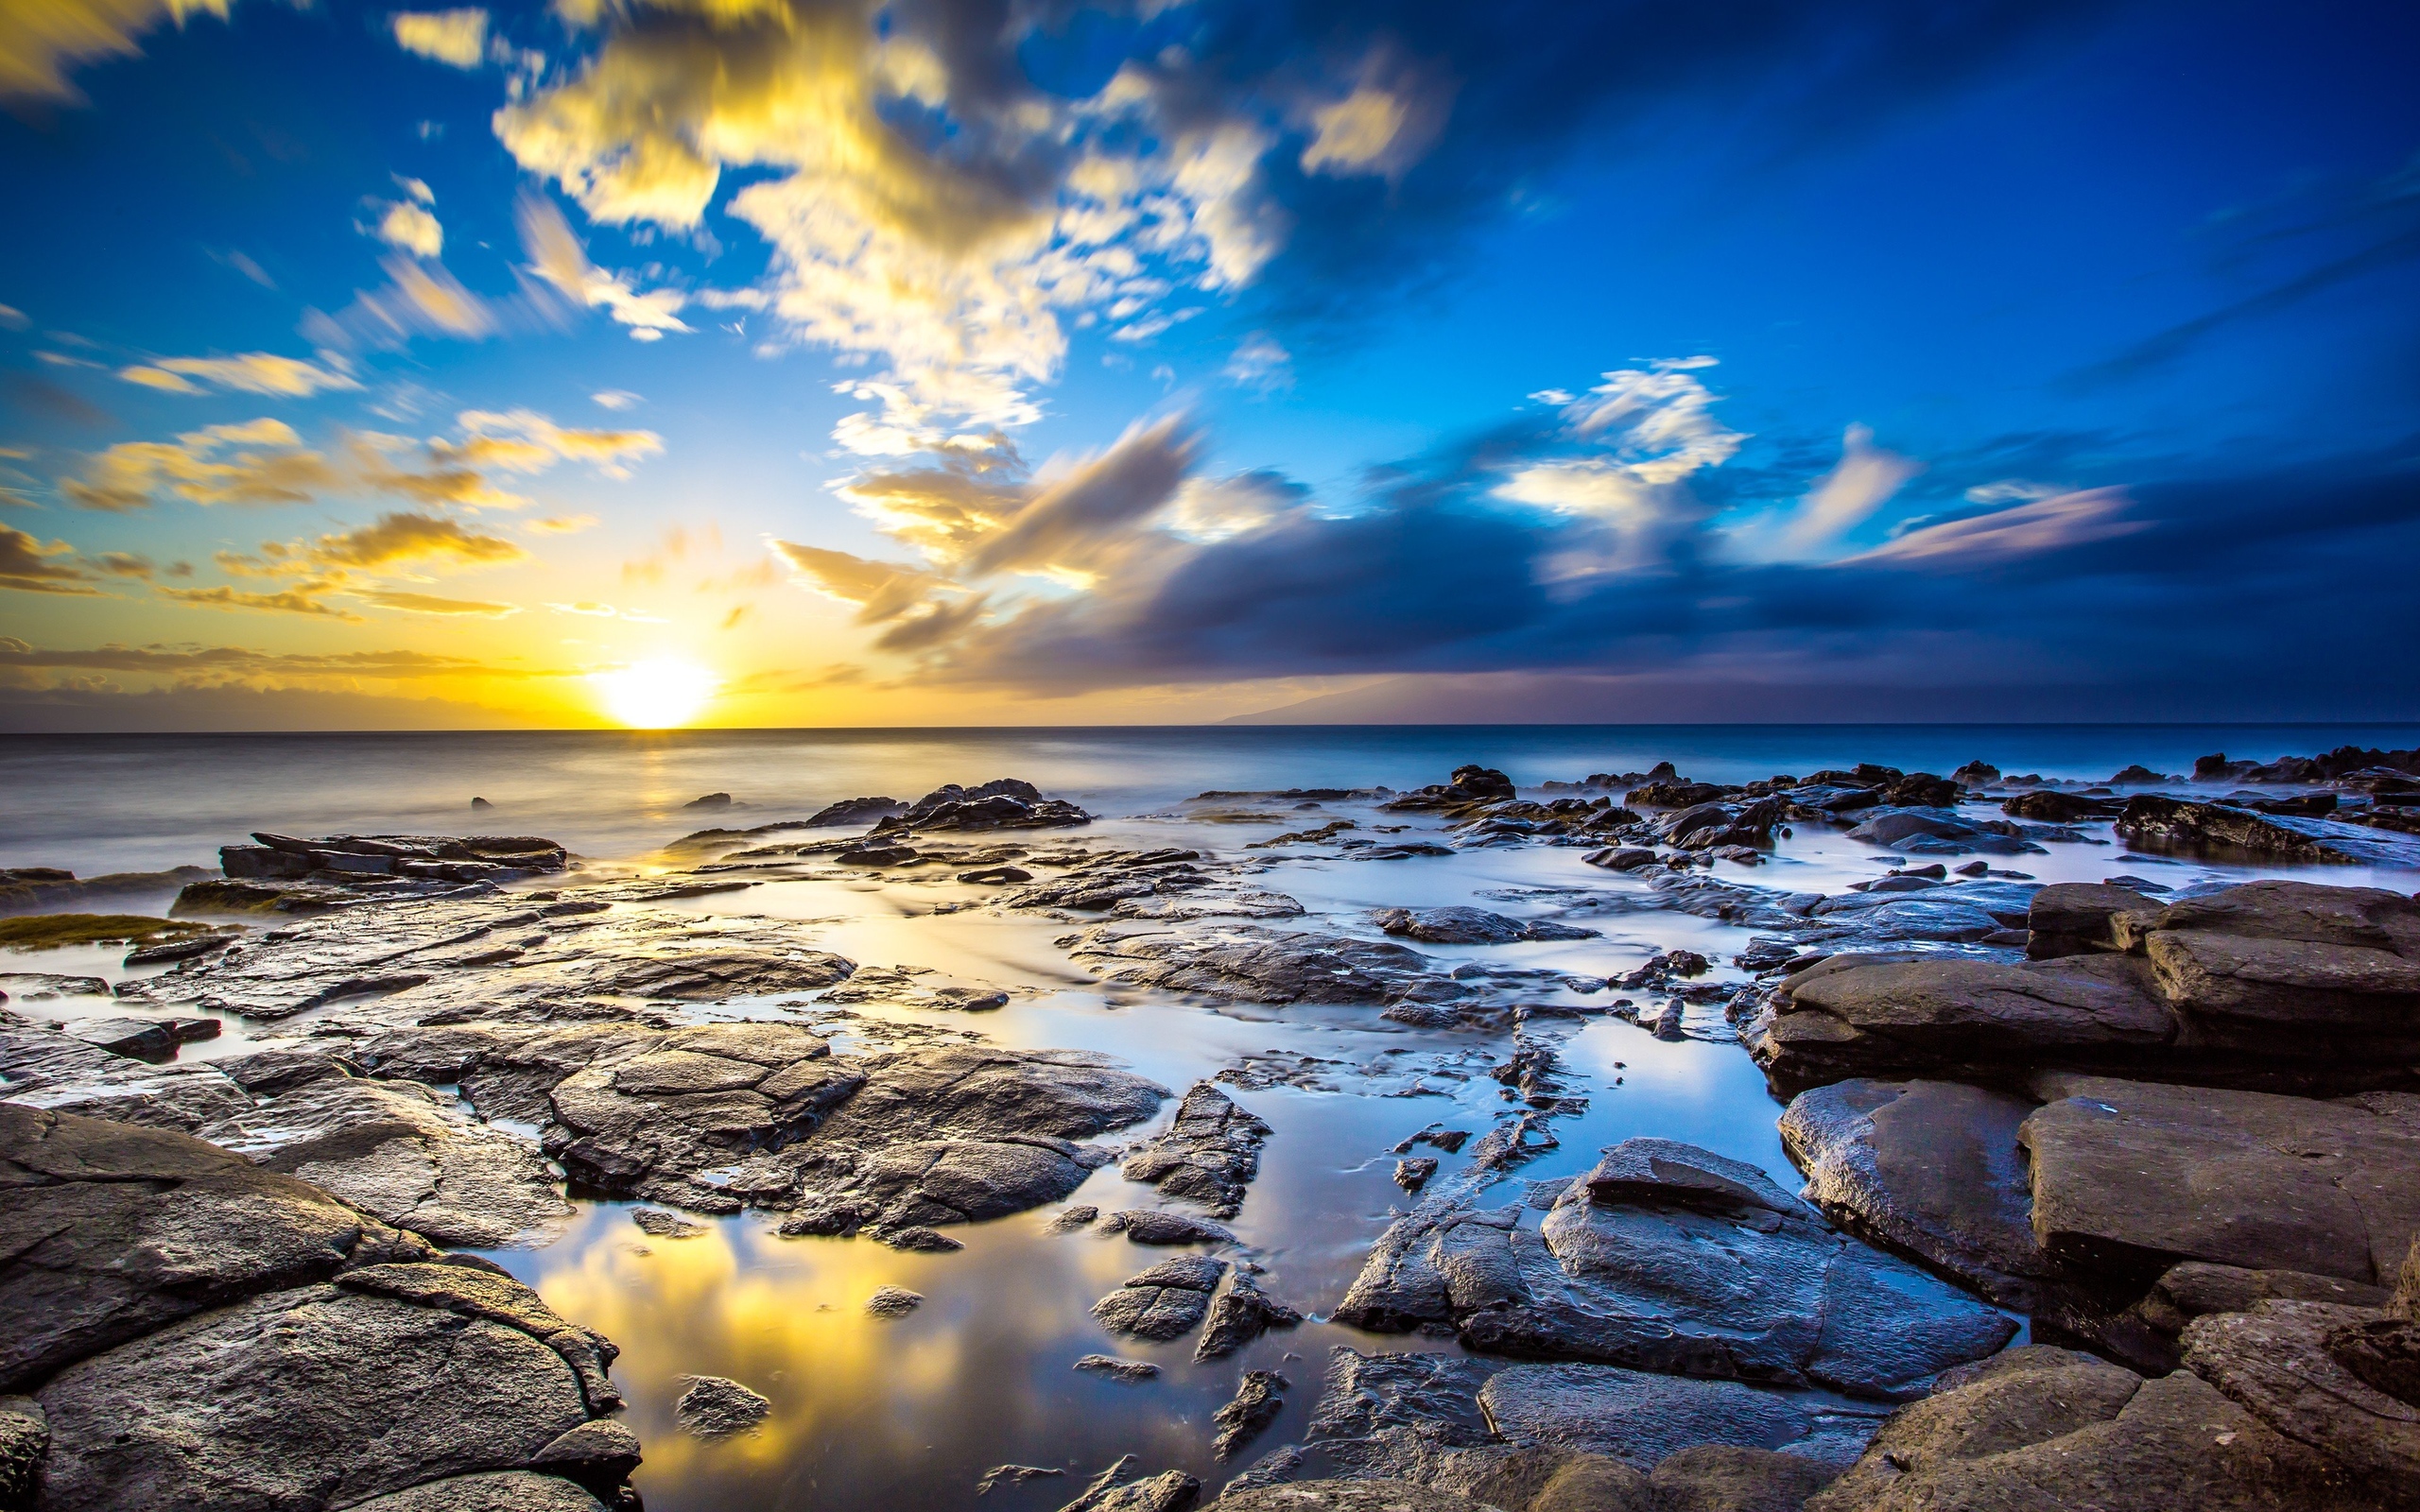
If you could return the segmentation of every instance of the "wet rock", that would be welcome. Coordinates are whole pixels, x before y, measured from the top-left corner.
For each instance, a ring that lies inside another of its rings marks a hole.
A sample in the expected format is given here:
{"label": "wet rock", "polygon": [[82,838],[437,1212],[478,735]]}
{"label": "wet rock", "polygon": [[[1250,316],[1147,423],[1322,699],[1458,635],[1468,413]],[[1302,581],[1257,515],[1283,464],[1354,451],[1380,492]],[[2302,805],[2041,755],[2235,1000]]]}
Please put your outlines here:
{"label": "wet rock", "polygon": [[1619,872],[1632,872],[1655,864],[1659,858],[1653,850],[1641,847],[1609,847],[1592,852],[1582,857],[1583,862]]}
{"label": "wet rock", "polygon": [[1132,1243],[1151,1246],[1167,1246],[1200,1243],[1235,1244],[1236,1234],[1220,1226],[1184,1214],[1156,1210],[1130,1210],[1113,1213],[1101,1222],[1102,1232],[1125,1234]]}
{"label": "wet rock", "polygon": [[639,1208],[631,1211],[631,1216],[635,1226],[651,1237],[669,1239],[682,1239],[694,1237],[705,1231],[705,1227],[672,1212],[652,1209]]}
{"label": "wet rock", "polygon": [[1268,1295],[1250,1275],[1238,1268],[1231,1272],[1226,1283],[1214,1297],[1194,1356],[1197,1363],[1228,1355],[1270,1329],[1291,1329],[1304,1321],[1301,1312]]}
{"label": "wet rock", "polygon": [[876,823],[875,834],[896,830],[933,832],[1053,828],[1088,824],[1093,816],[1066,800],[1044,798],[1032,784],[1014,779],[1001,779],[971,787],[949,783],[925,796],[903,813],[886,816]]}
{"label": "wet rock", "polygon": [[50,1443],[48,1421],[38,1400],[25,1396],[0,1396],[0,1508],[9,1512],[29,1512],[35,1503],[41,1462]]}
{"label": "wet rock", "polygon": [[2045,1251],[2083,1267],[2155,1274],[2176,1261],[2194,1260],[2242,1267],[2296,1270],[2374,1284],[2393,1277],[2420,1229],[2420,1096],[2384,1092],[2331,1101],[2069,1075],[2046,1075],[2036,1088],[2051,1100],[2026,1119],[2019,1135],[2032,1160],[2032,1229]]}
{"label": "wet rock", "polygon": [[295,1177],[261,1169],[239,1156],[181,1133],[0,1104],[0,1176],[9,1194],[0,1212],[0,1392],[32,1384],[71,1364],[199,1312],[325,1280],[353,1265],[428,1254],[424,1242],[388,1228]]}
{"label": "wet rock", "polygon": [[2141,794],[2130,799],[2117,823],[2117,833],[2136,849],[2292,861],[2420,868],[2420,839],[2324,818],[2262,814],[2227,805]]}
{"label": "wet rock", "polygon": [[1033,874],[1021,868],[1004,865],[995,867],[977,868],[958,873],[955,879],[961,884],[979,885],[1011,885],[1031,882]]}
{"label": "wet rock", "polygon": [[2123,952],[2149,930],[2166,906],[2131,888],[2099,884],[2063,884],[2045,886],[2033,895],[2028,912],[2029,957],[2049,959],[2096,952]]}
{"label": "wet rock", "polygon": [[886,797],[863,797],[840,800],[826,806],[801,823],[801,828],[840,827],[872,823],[889,816],[904,812],[908,807],[904,801]]}
{"label": "wet rock", "polygon": [[1658,1463],[1649,1479],[1657,1512],[1799,1512],[1807,1498],[1833,1480],[1839,1468],[1794,1453],[1724,1444],[1705,1444],[1681,1450]]}
{"label": "wet rock", "polygon": [[2041,850],[2009,821],[1966,820],[1945,808],[1885,808],[1866,813],[1860,823],[1849,831],[1847,838],[1907,852],[1950,854],[1977,852],[2014,854]]}
{"label": "wet rock", "polygon": [[1414,909],[1399,908],[1379,911],[1373,918],[1382,933],[1433,944],[1498,944],[1537,940],[1563,940],[1594,937],[1598,931],[1542,920],[1522,920],[1473,907],[1450,906]]}
{"label": "wet rock", "polygon": [[[2249,1268],[2184,1261],[2165,1271],[2132,1311],[2148,1328],[2172,1341],[2193,1319],[2216,1314],[2248,1312],[2268,1299],[2323,1302],[2356,1308],[2384,1309],[2393,1295],[2383,1287],[2300,1271]],[[2165,1357],[2158,1363],[2171,1369],[2179,1361]]]}
{"label": "wet rock", "polygon": [[558,1475],[522,1471],[499,1471],[447,1478],[355,1503],[349,1512],[599,1512],[601,1503],[582,1486]]}
{"label": "wet rock", "polygon": [[115,1055],[63,1033],[51,1024],[0,1009],[0,1101],[29,1107],[187,1131],[251,1106],[243,1090],[216,1066],[197,1063],[156,1065]]}
{"label": "wet rock", "polygon": [[342,1506],[452,1476],[521,1468],[601,1407],[562,1352],[570,1340],[597,1351],[516,1282],[461,1267],[408,1264],[354,1272],[352,1280],[383,1272],[430,1273],[424,1285],[399,1287],[400,1296],[317,1284],[274,1292],[198,1315],[65,1368],[40,1392],[54,1437],[44,1468],[44,1507]]}
{"label": "wet rock", "polygon": [[1441,1194],[1388,1228],[1335,1315],[1339,1321],[1384,1332],[1449,1323],[1467,1347],[1487,1351],[1833,1389],[1889,1400],[1921,1393],[1939,1371],[1997,1349],[2014,1325],[1911,1266],[1829,1231],[1753,1167],[1667,1141],[1632,1141],[1609,1149],[1591,1177],[1566,1190],[1535,1234],[1518,1226],[1519,1207],[1478,1211]]}
{"label": "wet rock", "polygon": [[1818,1393],[1777,1391],[1727,1381],[1697,1380],[1602,1366],[1523,1364],[1495,1373],[1478,1392],[1478,1401],[1496,1429],[1516,1443],[1547,1445],[1611,1455],[1645,1470],[1681,1451],[1706,1443],[1785,1452],[1813,1465],[1842,1469],[1863,1451],[1884,1414],[1873,1406]]}
{"label": "wet rock", "polygon": [[1243,1109],[1206,1080],[1192,1087],[1180,1104],[1169,1129],[1136,1147],[1122,1162],[1119,1173],[1128,1179],[1156,1185],[1164,1194],[1201,1203],[1216,1217],[1233,1217],[1239,1210],[1248,1184],[1257,1173],[1260,1149],[1272,1132],[1266,1123]]}
{"label": "wet rock", "polygon": [[876,1290],[866,1302],[865,1311],[878,1317],[892,1318],[905,1316],[923,1304],[924,1295],[906,1288],[887,1285]]}
{"label": "wet rock", "polygon": [[1879,1245],[1911,1256],[2005,1305],[2030,1310],[2058,1268],[2034,1242],[2028,1171],[2019,1143],[2019,1128],[2036,1105],[2003,1092],[1940,1081],[1886,1082],[1858,1078],[1803,1092],[1789,1104],[1779,1124],[1784,1147],[1808,1178],[1805,1195],[1830,1219]]}
{"label": "wet rock", "polygon": [[[1239,1476],[1218,1500],[1208,1504],[1207,1512],[1498,1512],[1496,1505],[1409,1481],[1388,1479],[1300,1481],[1246,1486]],[[1600,1505],[1596,1512],[1632,1512],[1631,1508]]]}
{"label": "wet rock", "polygon": [[1290,1386],[1284,1375],[1269,1370],[1252,1370],[1244,1372],[1234,1398],[1215,1411],[1214,1421],[1218,1430],[1214,1442],[1214,1457],[1224,1461],[1275,1420],[1284,1405],[1281,1394]]}
{"label": "wet rock", "polygon": [[880,1235],[881,1242],[890,1247],[907,1252],[945,1253],[960,1251],[965,1247],[964,1244],[933,1228],[919,1226],[889,1230]]}
{"label": "wet rock", "polygon": [[2119,1060],[2128,1050],[2166,1045],[2176,1032],[2173,1018],[2133,961],[2109,955],[2025,964],[1885,955],[1836,955],[1782,981],[1768,1016],[1746,1036],[1752,1052],[1774,1081],[1789,1089],[1853,1075],[1918,1074],[1979,1066],[1996,1074],[2058,1056]]}
{"label": "wet rock", "polygon": [[1226,1263],[1208,1256],[1184,1254],[1147,1268],[1093,1305],[1093,1315],[1111,1331],[1147,1339],[1168,1340],[1182,1336],[1202,1321],[1210,1306],[1210,1294],[1227,1269]]}
{"label": "wet rock", "polygon": [[1073,1368],[1129,1384],[1139,1384],[1156,1378],[1162,1373],[1159,1366],[1150,1362],[1129,1360],[1097,1353],[1082,1356],[1074,1363]]}
{"label": "wet rock", "polygon": [[2348,1488],[2345,1475],[2323,1457],[2275,1433],[2195,1375],[2184,1371],[2152,1381],[2090,1357],[2046,1346],[2029,1346],[1945,1378],[1941,1392],[1894,1415],[1856,1467],[1806,1503],[1806,1512],[1904,1512],[1931,1507],[2092,1507],[2104,1512],[2169,1512],[2184,1506],[2216,1512],[2349,1512],[2379,1503]]}
{"label": "wet rock", "polygon": [[918,1142],[874,1150],[863,1157],[851,1182],[838,1195],[802,1203],[800,1212],[782,1226],[785,1233],[847,1232],[863,1226],[883,1236],[998,1217],[1064,1198],[1087,1178],[1091,1168],[1075,1159],[1073,1147],[1055,1147],[1045,1142],[942,1140]]}
{"label": "wet rock", "polygon": [[2012,817],[2041,822],[2064,824],[2113,818],[2121,812],[2123,805],[2116,799],[2088,798],[2053,789],[2039,788],[2008,798],[2001,803],[2002,812]]}
{"label": "wet rock", "polygon": [[919,860],[919,853],[911,848],[898,845],[875,843],[861,846],[835,852],[831,860],[841,866],[882,868],[908,865]]}
{"label": "wet rock", "polygon": [[1435,1158],[1408,1158],[1397,1160],[1392,1177],[1394,1182],[1408,1192],[1418,1192],[1436,1173],[1440,1162]]}
{"label": "wet rock", "polygon": [[712,1376],[683,1376],[686,1387],[674,1403],[675,1421],[682,1430],[700,1438],[718,1438],[752,1430],[771,1412],[769,1400],[735,1380]]}
{"label": "wet rock", "polygon": [[1398,944],[1315,933],[1280,931],[1251,925],[1175,926],[1161,930],[1106,925],[1085,932],[1071,952],[1073,957],[1111,981],[1207,994],[1255,1003],[1367,1004],[1383,1002],[1431,973],[1429,958]]}
{"label": "wet rock", "polygon": [[1391,811],[1422,811],[1457,808],[1512,799],[1516,796],[1513,784],[1504,773],[1471,764],[1455,768],[1444,784],[1432,784],[1397,797],[1378,806]]}
{"label": "wet rock", "polygon": [[1149,1478],[1126,1479],[1137,1459],[1132,1454],[1122,1456],[1092,1481],[1080,1495],[1060,1512],[1185,1512],[1199,1497],[1200,1482],[1183,1471],[1171,1470]]}
{"label": "wet rock", "polygon": [[534,1247],[551,1241],[573,1216],[537,1150],[516,1137],[464,1120],[442,1095],[413,1083],[382,1083],[339,1074],[310,1079],[236,1115],[204,1125],[198,1135],[271,1169],[295,1175],[389,1224],[444,1245],[476,1247]]}

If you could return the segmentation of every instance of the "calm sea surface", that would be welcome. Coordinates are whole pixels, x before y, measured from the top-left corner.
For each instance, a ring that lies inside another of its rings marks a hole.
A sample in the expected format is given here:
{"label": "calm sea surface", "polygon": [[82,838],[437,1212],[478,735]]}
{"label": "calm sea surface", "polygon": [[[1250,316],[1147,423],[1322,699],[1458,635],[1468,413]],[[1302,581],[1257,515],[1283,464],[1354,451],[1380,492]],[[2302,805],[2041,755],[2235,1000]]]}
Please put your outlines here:
{"label": "calm sea surface", "polygon": [[[915,965],[1010,989],[1010,1006],[978,1017],[867,1005],[857,1010],[1019,1046],[1098,1050],[1172,1091],[1264,1057],[1315,1057],[1313,1085],[1246,1085],[1233,1094],[1276,1130],[1235,1228],[1266,1288],[1311,1315],[1222,1361],[1194,1364],[1189,1338],[1157,1346],[1109,1336],[1089,1314],[1092,1301],[1163,1255],[1114,1238],[1052,1232],[1046,1210],[959,1228],[962,1253],[901,1254],[865,1238],[781,1238],[772,1213],[709,1219],[695,1238],[644,1235],[626,1203],[581,1199],[569,1232],[541,1249],[493,1252],[567,1316],[614,1337],[624,1351],[614,1370],[648,1456],[635,1480],[653,1512],[851,1512],[873,1505],[1049,1512],[1121,1453],[1201,1477],[1206,1501],[1236,1469],[1303,1435],[1330,1349],[1453,1350],[1453,1342],[1368,1334],[1324,1321],[1406,1195],[1391,1181],[1396,1142],[1433,1123],[1485,1129],[1506,1106],[1485,1070],[1512,1047],[1507,1034],[1407,1029],[1365,1007],[1238,1006],[1103,984],[1068,960],[1063,919],[983,906],[992,894],[942,874],[800,877],[665,907],[796,919],[814,943],[863,963]],[[1371,935],[1373,908],[1468,902],[1532,914],[1578,891],[1644,888],[1582,864],[1578,849],[1524,847],[1377,864],[1243,847],[1324,816],[1434,827],[1431,816],[1374,816],[1358,802],[1211,825],[1164,812],[1201,790],[1421,785],[1476,760],[1528,784],[1674,762],[1686,776],[1735,781],[1874,761],[1943,774],[1972,759],[2055,777],[2102,779],[2132,762],[2176,773],[2211,752],[2264,759],[2340,746],[2420,744],[2420,727],[1818,727],[1301,728],[0,738],[0,865],[68,866],[84,874],[202,863],[249,830],[540,833],[612,870],[699,827],[769,824],[855,795],[913,798],[941,783],[1019,776],[1103,816],[1089,829],[1047,835],[1098,849],[1185,846],[1268,861],[1256,883],[1302,901],[1305,927]],[[1582,1024],[1542,1024],[1587,1111],[1554,1124],[1563,1144],[1516,1173],[1532,1180],[1583,1173],[1603,1146],[1640,1134],[1681,1140],[1759,1164],[1794,1189],[1763,1079],[1737,1043],[1658,1040],[1624,1021],[1593,1016]],[[1423,949],[1444,964],[1469,959],[1603,978],[1673,947],[1729,962],[1748,932],[1685,914],[1613,912],[1585,941]],[[1787,891],[1838,891],[1894,862],[1834,830],[1799,825],[1764,866],[1717,874]],[[2195,860],[2126,856],[2101,825],[2088,841],[2002,861],[2048,883],[2143,872],[2172,887],[2261,872]],[[689,1374],[732,1376],[769,1397],[773,1413],[754,1434],[706,1443],[679,1432],[671,1409]],[[1211,1416],[1247,1368],[1279,1369],[1292,1382],[1282,1417],[1231,1463],[1211,1457]],[[0,954],[0,969],[121,977],[120,949]],[[218,1057],[314,1029],[310,1014],[273,1024],[235,1023],[185,1055]],[[1159,1203],[1110,1164],[1069,1199],[1109,1211]],[[1158,1379],[1129,1386],[1072,1369],[1095,1351],[1159,1364]],[[927,1300],[905,1319],[869,1316],[864,1300],[881,1285],[907,1285]],[[975,1499],[984,1470],[1011,1462],[1064,1472]],[[59,1020],[123,1008],[90,995],[10,1005]],[[2333,867],[2315,880],[2420,886],[2414,876]],[[792,998],[721,1010],[768,1019],[806,1012]],[[746,807],[684,813],[684,802],[719,790]],[[1174,1104],[1150,1124],[1103,1140],[1120,1144],[1162,1127]],[[1485,1200],[1517,1200],[1517,1180]]]}

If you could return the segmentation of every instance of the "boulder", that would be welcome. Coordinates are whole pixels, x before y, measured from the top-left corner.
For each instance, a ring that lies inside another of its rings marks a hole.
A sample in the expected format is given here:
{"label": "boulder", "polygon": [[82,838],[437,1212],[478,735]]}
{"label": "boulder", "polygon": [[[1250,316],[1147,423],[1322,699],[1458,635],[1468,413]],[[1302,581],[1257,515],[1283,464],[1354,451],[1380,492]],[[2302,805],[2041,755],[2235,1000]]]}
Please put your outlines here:
{"label": "boulder", "polygon": [[1243,1374],[1234,1398],[1214,1412],[1214,1422],[1218,1430],[1213,1448],[1215,1457],[1223,1461],[1273,1422],[1283,1408],[1282,1393],[1289,1384],[1283,1374],[1266,1370],[1248,1370]]}
{"label": "boulder", "polygon": [[1225,1285],[1214,1296],[1194,1356],[1197,1363],[1226,1356],[1271,1328],[1295,1328],[1304,1320],[1300,1311],[1268,1295],[1250,1275],[1238,1268],[1231,1272]]}
{"label": "boulder", "polygon": [[2127,887],[2097,884],[2055,884],[2039,888],[2030,900],[2027,925],[2030,935],[2027,954],[2032,959],[2049,959],[2100,952],[2123,952],[2147,930],[2167,906]]}
{"label": "boulder", "polygon": [[1400,944],[1308,932],[1273,930],[1256,926],[1174,926],[1159,929],[1101,925],[1085,932],[1071,951],[1072,956],[1108,980],[1259,1003],[1374,1004],[1386,1002],[1424,977],[1433,976],[1429,958]]}
{"label": "boulder", "polygon": [[1778,1125],[1786,1151],[1808,1177],[1805,1194],[1828,1218],[1873,1242],[1910,1256],[2007,1306],[2031,1311],[2059,1269],[2033,1239],[2029,1177],[2018,1131],[2036,1105],[2012,1094],[1943,1081],[1887,1082],[1857,1078],[1803,1092],[1788,1107]]}
{"label": "boulder", "polygon": [[772,1405],[767,1398],[736,1381],[716,1376],[687,1376],[680,1378],[686,1385],[674,1404],[675,1422],[685,1432],[697,1437],[711,1439],[726,1437],[754,1429],[769,1413]]}
{"label": "boulder", "polygon": [[1945,1378],[1940,1393],[1895,1413],[1853,1469],[1806,1502],[1806,1512],[1916,1512],[1920,1509],[2011,1509],[2090,1508],[2100,1512],[2375,1512],[2378,1505],[2330,1461],[2276,1433],[2195,1375],[2182,1372],[2148,1381],[2122,1367],[2060,1349],[2037,1345],[2015,1349]]}
{"label": "boulder", "polygon": [[180,1133],[0,1104],[0,1183],[9,1194],[0,1208],[0,1392],[33,1385],[69,1365],[198,1313],[325,1280],[354,1265],[428,1254],[424,1241],[388,1228],[303,1181],[255,1166],[242,1157]]}
{"label": "boulder", "polygon": [[[619,1399],[598,1400],[599,1350],[515,1281],[459,1266],[402,1264],[352,1272],[353,1288],[321,1284],[276,1291],[202,1314],[66,1367],[40,1391],[54,1440],[44,1470],[44,1508],[341,1507],[453,1476],[526,1468],[551,1444]],[[590,1383],[565,1355],[585,1349]]]}
{"label": "boulder", "polygon": [[1609,1148],[1591,1176],[1563,1191],[1537,1232],[1519,1227],[1519,1207],[1476,1211],[1445,1193],[1424,1202],[1383,1233],[1334,1318],[1377,1332],[1450,1325],[1470,1349],[1526,1357],[1596,1362],[1649,1370],[1830,1389],[1886,1400],[1921,1393],[1938,1371],[1996,1350],[2014,1330],[2010,1321],[1913,1267],[1828,1230],[1753,1167],[1668,1141],[1633,1141]]}
{"label": "boulder", "polygon": [[2035,1088],[2048,1101],[2027,1118],[2018,1134],[2031,1158],[2032,1230],[2045,1251],[2076,1265],[2150,1279],[2178,1261],[2307,1272],[2376,1285],[2392,1280],[2420,1229],[2420,1095],[2380,1092],[2330,1101],[2065,1074],[2045,1074]]}

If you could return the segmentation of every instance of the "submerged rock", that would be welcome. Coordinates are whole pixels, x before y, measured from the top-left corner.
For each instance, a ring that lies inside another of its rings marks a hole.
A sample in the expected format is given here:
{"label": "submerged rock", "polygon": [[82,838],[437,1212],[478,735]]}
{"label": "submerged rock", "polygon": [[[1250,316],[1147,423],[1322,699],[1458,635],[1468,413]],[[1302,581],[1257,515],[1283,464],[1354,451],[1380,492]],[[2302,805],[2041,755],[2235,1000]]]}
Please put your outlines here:
{"label": "submerged rock", "polygon": [[1151,1340],[1171,1340],[1190,1332],[1208,1313],[1211,1293],[1228,1267],[1225,1262],[1205,1255],[1182,1255],[1149,1267],[1094,1304],[1093,1315],[1111,1331]]}
{"label": "submerged rock", "polygon": [[689,1376],[680,1378],[688,1383],[674,1404],[675,1422],[685,1432],[701,1438],[719,1438],[752,1430],[771,1412],[770,1400],[739,1382],[714,1376]]}
{"label": "submerged rock", "polygon": [[1520,1207],[1476,1211],[1444,1194],[1425,1202],[1384,1233],[1335,1317],[1381,1332],[1448,1323],[1473,1349],[1803,1386],[1814,1384],[1889,1400],[1921,1393],[1939,1371],[1997,1349],[2014,1325],[1913,1267],[1830,1232],[1754,1168],[1668,1141],[1635,1140],[1609,1148],[1594,1173],[1562,1194],[1536,1233],[1519,1226]]}
{"label": "submerged rock", "polygon": [[218,1067],[201,1063],[152,1064],[124,1057],[88,1043],[47,1023],[0,1009],[0,1101],[25,1107],[190,1132],[209,1123],[249,1109],[252,1099]]}

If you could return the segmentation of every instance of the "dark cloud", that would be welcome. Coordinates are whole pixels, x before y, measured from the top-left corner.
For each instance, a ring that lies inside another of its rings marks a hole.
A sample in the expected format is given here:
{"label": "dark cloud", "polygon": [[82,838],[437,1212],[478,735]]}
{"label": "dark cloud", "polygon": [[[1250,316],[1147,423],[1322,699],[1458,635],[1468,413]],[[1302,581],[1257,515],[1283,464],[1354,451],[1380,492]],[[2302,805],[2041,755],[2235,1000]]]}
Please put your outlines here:
{"label": "dark cloud", "polygon": [[0,589],[57,594],[93,595],[100,592],[91,584],[91,575],[79,560],[74,549],[62,541],[45,544],[29,533],[0,524]]}

